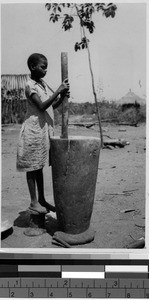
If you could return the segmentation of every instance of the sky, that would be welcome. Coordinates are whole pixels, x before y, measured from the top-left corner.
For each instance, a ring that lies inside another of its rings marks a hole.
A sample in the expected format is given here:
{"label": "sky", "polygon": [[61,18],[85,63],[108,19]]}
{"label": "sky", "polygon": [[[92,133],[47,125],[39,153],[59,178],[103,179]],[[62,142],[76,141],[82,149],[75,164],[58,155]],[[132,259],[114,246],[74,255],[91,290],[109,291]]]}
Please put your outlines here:
{"label": "sky", "polygon": [[[94,100],[92,89],[91,78],[89,69],[87,49],[75,52],[74,47],[75,42],[80,41],[80,26],[76,19],[72,30],[64,32],[61,25],[61,20],[57,23],[49,22],[49,13],[45,7],[45,3],[22,3],[8,3],[5,1],[1,6],[1,74],[28,74],[27,60],[30,54],[36,52],[44,54],[48,60],[48,71],[45,80],[53,89],[57,89],[61,82],[61,52],[68,52],[68,72],[69,76],[71,100],[77,102],[93,102]],[[101,13],[94,14],[93,19],[95,23],[95,30],[93,34],[86,33],[90,41],[89,45],[90,47],[92,67],[95,80],[95,87],[98,99],[105,97],[106,100],[113,99],[119,99],[127,93],[130,89],[139,96],[144,98],[146,94],[146,3],[142,1],[141,3],[137,2],[128,3],[119,1],[118,3],[114,2],[117,6],[117,9],[115,18],[104,18]]]}

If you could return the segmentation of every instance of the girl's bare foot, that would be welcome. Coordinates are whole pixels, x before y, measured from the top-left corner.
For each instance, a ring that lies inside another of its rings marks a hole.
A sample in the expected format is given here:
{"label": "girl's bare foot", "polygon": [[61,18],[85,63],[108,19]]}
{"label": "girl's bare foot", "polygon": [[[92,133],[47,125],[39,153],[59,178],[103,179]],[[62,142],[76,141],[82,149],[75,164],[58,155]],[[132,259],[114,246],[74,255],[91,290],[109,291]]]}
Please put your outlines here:
{"label": "girl's bare foot", "polygon": [[39,204],[38,202],[34,203],[31,202],[29,209],[38,213],[42,214],[46,214],[47,213],[47,209]]}
{"label": "girl's bare foot", "polygon": [[49,211],[57,212],[56,211],[56,210],[54,206],[45,201],[45,199],[39,199],[39,201],[40,205],[44,207]]}

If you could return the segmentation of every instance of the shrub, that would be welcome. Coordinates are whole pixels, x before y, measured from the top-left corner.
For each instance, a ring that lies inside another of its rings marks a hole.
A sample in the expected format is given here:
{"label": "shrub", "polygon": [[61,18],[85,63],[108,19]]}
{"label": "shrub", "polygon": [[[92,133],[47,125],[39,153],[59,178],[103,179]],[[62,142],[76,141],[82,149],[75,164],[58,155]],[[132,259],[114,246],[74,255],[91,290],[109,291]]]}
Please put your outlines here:
{"label": "shrub", "polygon": [[[146,105],[142,106],[136,105],[119,105],[115,102],[109,102],[104,100],[104,101],[98,103],[100,111],[102,121],[116,122],[118,123],[125,122],[133,124],[133,123],[144,122],[146,121]],[[2,90],[2,124],[17,123],[21,124],[24,120],[27,108],[27,103],[26,99],[21,100],[22,89],[18,90],[12,90],[11,92],[7,92],[4,90]],[[93,122],[97,121],[97,119],[95,103],[86,102],[84,103],[76,103],[69,101],[69,115],[78,115],[82,116],[81,122]],[[55,117],[55,125],[61,124],[62,116],[61,118],[62,112],[62,106],[60,106],[54,111]]]}

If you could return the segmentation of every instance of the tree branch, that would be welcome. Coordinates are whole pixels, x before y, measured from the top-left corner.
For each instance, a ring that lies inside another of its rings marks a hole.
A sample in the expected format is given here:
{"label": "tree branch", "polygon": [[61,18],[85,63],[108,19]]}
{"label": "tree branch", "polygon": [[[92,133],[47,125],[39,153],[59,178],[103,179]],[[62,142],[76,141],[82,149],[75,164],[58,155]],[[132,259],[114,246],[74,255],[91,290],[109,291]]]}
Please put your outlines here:
{"label": "tree branch", "polygon": [[[90,75],[91,73],[92,87],[93,93],[96,106],[97,114],[99,125],[100,132],[101,144],[101,148],[103,148],[103,136],[102,129],[101,120],[99,108],[98,104],[97,97],[95,89],[94,77],[92,69],[91,58],[89,46],[88,39],[87,39],[85,34],[85,30],[84,26],[81,26],[81,19],[80,21],[80,25],[83,29],[83,33],[84,37],[86,40],[88,55],[89,63]],[[77,5],[75,5],[76,9],[79,19],[80,19],[80,15],[79,14]]]}

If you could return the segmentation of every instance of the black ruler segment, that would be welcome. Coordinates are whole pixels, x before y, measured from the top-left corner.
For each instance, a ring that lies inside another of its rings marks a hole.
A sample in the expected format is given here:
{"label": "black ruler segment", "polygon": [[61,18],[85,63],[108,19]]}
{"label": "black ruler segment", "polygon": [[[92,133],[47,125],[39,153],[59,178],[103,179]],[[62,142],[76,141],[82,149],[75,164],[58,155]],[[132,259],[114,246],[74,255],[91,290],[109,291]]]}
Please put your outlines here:
{"label": "black ruler segment", "polygon": [[149,260],[141,260],[118,259],[113,260],[111,259],[100,260],[94,259],[96,260],[86,259],[88,260],[82,259],[57,259],[38,259],[34,258],[30,259],[15,259],[17,258],[12,259],[8,259],[4,258],[5,259],[0,259],[0,265],[27,265],[34,265],[59,265],[148,265],[149,267]]}
{"label": "black ruler segment", "polygon": [[0,273],[4,273],[2,272],[8,273],[6,272],[11,273],[15,273],[16,272],[17,274],[18,270],[18,265],[16,264],[0,264]]}
{"label": "black ruler segment", "polygon": [[105,273],[105,278],[143,278],[141,279],[145,278],[143,279],[147,278],[145,279],[149,278],[149,273],[136,273],[138,272],[134,273],[134,272],[132,273],[128,272],[130,273],[125,272],[121,273],[114,273],[114,272],[112,273],[108,272],[110,273]]}
{"label": "black ruler segment", "polygon": [[61,273],[59,272],[18,272],[14,273],[2,272],[4,273],[0,273],[0,278],[7,278],[11,276],[12,278],[21,277],[41,277],[41,273],[43,277],[48,278],[61,278]]}

